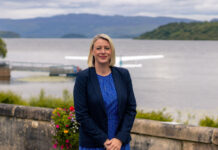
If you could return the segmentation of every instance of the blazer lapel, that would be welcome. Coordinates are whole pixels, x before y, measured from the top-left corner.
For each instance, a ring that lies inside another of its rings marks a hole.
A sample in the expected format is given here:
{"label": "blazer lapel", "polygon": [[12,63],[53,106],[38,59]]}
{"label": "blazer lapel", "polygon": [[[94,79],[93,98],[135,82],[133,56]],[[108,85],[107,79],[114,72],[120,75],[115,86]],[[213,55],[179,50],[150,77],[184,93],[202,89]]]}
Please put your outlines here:
{"label": "blazer lapel", "polygon": [[94,67],[92,67],[90,68],[91,76],[91,81],[93,86],[95,90],[93,90],[97,93],[95,93],[99,99],[100,101],[101,106],[103,109],[105,113],[106,114],[107,114],[106,109],[104,103],[103,97],[101,91],[99,82],[97,76],[96,71]]}
{"label": "blazer lapel", "polygon": [[120,83],[122,80],[120,77],[119,73],[113,68],[115,67],[111,67],[112,74],[116,90],[117,94],[118,106],[118,112],[120,117],[120,112],[121,98],[122,91],[120,90],[122,90],[121,87],[121,83]]}

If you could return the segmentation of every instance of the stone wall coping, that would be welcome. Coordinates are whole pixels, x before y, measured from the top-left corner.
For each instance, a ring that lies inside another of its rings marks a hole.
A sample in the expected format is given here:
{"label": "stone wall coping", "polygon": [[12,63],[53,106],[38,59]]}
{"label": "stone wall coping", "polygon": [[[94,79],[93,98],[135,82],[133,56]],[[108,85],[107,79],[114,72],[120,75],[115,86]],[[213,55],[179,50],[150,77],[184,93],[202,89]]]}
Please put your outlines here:
{"label": "stone wall coping", "polygon": [[133,127],[131,131],[133,133],[137,134],[154,136],[167,138],[181,140],[186,141],[190,141],[204,143],[212,143],[216,145],[218,145],[218,128],[203,127],[197,126],[188,125],[182,124],[176,124],[165,122],[156,121],[152,120],[142,119],[135,119]]}
{"label": "stone wall coping", "polygon": [[50,121],[53,109],[48,108],[36,107],[25,106],[10,104],[0,104],[0,116],[16,117],[17,118],[28,119],[44,121]]}

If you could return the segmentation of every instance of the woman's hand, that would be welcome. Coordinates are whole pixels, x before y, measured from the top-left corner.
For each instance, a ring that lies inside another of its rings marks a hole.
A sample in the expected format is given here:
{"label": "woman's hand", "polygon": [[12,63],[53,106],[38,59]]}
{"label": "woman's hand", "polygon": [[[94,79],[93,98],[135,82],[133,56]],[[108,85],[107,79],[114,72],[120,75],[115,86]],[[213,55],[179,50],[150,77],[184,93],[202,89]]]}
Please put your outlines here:
{"label": "woman's hand", "polygon": [[[122,143],[119,139],[115,138],[111,138],[113,139],[109,140],[108,144],[106,148],[108,150],[120,150],[122,145]],[[107,142],[107,141],[106,140],[106,142]],[[109,144],[109,142],[110,142],[110,143]]]}
{"label": "woman's hand", "polygon": [[108,147],[111,143],[111,142],[108,138],[104,143],[105,148],[108,149]]}

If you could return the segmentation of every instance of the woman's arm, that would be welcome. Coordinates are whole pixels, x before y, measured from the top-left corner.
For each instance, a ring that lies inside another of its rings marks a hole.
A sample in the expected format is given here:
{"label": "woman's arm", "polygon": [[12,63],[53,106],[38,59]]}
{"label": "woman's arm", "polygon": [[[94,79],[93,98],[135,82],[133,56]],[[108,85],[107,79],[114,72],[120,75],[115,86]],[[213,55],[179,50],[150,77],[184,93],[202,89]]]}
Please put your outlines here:
{"label": "woman's arm", "polygon": [[127,103],[126,110],[124,114],[123,121],[121,125],[121,127],[117,134],[115,138],[119,139],[122,143],[126,143],[130,135],[131,128],[132,128],[136,113],[136,102],[133,90],[131,78],[128,69],[125,75],[126,75],[126,77],[128,94],[127,98],[128,97]]}
{"label": "woman's arm", "polygon": [[85,133],[91,137],[98,143],[102,144],[102,147],[107,138],[107,134],[98,127],[94,121],[90,116],[88,112],[87,99],[87,90],[86,92],[87,84],[87,78],[82,74],[78,74],[75,82],[74,89],[74,102],[76,115],[76,119],[80,124],[81,127]]}

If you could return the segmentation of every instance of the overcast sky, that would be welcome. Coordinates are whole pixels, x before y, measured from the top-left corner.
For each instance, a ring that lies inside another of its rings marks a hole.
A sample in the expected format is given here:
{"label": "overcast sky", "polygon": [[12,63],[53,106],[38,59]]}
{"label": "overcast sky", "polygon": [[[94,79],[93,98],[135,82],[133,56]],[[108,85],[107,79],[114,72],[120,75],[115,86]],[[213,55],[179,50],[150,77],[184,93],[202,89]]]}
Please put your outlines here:
{"label": "overcast sky", "polygon": [[26,18],[45,17],[63,14],[76,13],[85,13],[105,15],[113,15],[136,16],[164,16],[184,18],[189,18],[199,20],[203,20],[207,21],[213,18],[218,18],[218,0],[0,0],[0,18],[10,18],[17,19]]}

